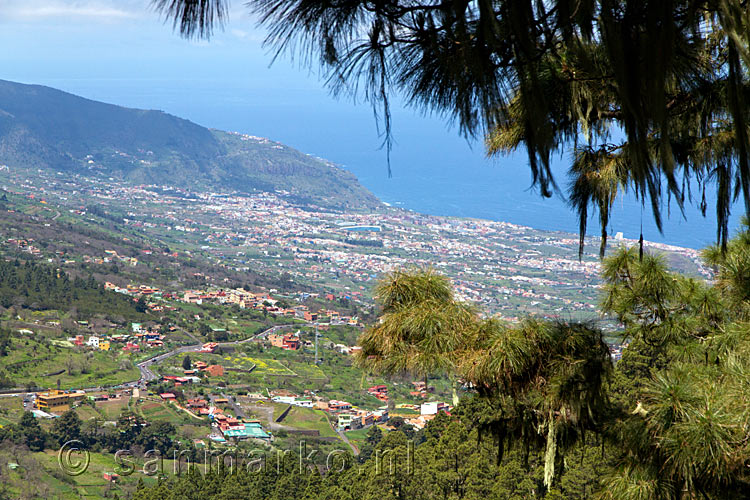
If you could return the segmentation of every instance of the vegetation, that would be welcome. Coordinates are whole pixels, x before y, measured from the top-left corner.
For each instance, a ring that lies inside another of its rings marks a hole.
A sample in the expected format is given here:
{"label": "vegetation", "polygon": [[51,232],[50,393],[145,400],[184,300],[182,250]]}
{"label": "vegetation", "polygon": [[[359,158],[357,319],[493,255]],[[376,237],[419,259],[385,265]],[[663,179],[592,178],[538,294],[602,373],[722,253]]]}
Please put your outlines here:
{"label": "vegetation", "polygon": [[[505,153],[525,145],[533,181],[544,197],[558,189],[549,164],[553,153],[572,148],[570,202],[580,215],[581,247],[589,209],[600,211],[603,255],[610,208],[618,194],[630,189],[645,203],[649,201],[657,227],[661,227],[661,202],[665,194],[679,206],[691,201],[706,209],[705,195],[691,200],[691,183],[697,183],[701,192],[713,185],[717,192],[716,214],[720,244],[726,245],[730,206],[741,192],[750,213],[750,141],[747,129],[747,91],[750,80],[750,18],[743,0],[661,1],[600,0],[596,1],[425,1],[339,2],[258,0],[247,3],[266,31],[266,44],[279,51],[302,52],[313,65],[317,58],[334,92],[362,92],[376,106],[381,104],[386,146],[390,146],[390,92],[395,89],[413,106],[453,118],[467,135],[486,134],[489,153]],[[213,24],[223,19],[225,0],[153,0],[153,4],[186,36],[207,36]]]}
{"label": "vegetation", "polygon": [[[341,208],[376,208],[380,202],[359,183],[354,175],[327,162],[267,140],[212,130],[162,112],[131,109],[93,101],[50,88],[0,81],[0,106],[6,113],[0,117],[0,147],[4,152],[3,161],[14,167],[32,169],[43,167],[91,176],[100,174],[137,183],[162,185],[165,178],[169,178],[172,185],[190,189],[219,188],[246,192],[284,190],[293,193],[296,202]],[[118,224],[122,218],[92,205],[92,212]]]}
{"label": "vegetation", "polygon": [[[591,324],[552,322],[530,318],[515,326],[480,317],[455,300],[445,279],[431,271],[396,272],[378,288],[382,309],[381,321],[361,336],[360,366],[381,373],[451,373],[473,386],[473,395],[461,401],[449,417],[442,413],[418,434],[393,418],[389,424],[397,430],[384,434],[374,429],[359,437],[363,452],[359,465],[350,459],[342,472],[301,472],[284,469],[248,476],[244,470],[230,474],[220,470],[141,491],[136,499],[167,498],[196,485],[209,498],[230,498],[240,493],[254,499],[262,481],[264,498],[289,498],[291,483],[312,498],[429,498],[438,490],[444,498],[471,498],[491,495],[495,498],[585,498],[594,493],[598,498],[621,499],[747,498],[750,481],[745,465],[750,458],[744,437],[750,432],[748,302],[749,287],[743,272],[750,260],[750,227],[746,226],[722,254],[719,246],[705,250],[706,261],[716,266],[717,278],[713,284],[671,273],[659,256],[624,248],[605,260],[602,311],[622,322],[624,339],[630,343],[619,363],[613,365],[601,331]],[[404,461],[415,445],[413,471],[403,463],[387,473],[377,473],[385,450]],[[223,477],[217,484],[213,473]]]}
{"label": "vegetation", "polygon": [[5,308],[16,307],[38,310],[54,309],[61,310],[75,309],[84,317],[88,318],[96,314],[103,314],[131,319],[143,319],[145,310],[139,311],[130,299],[122,295],[107,290],[92,277],[85,279],[80,277],[70,278],[67,273],[49,266],[26,262],[0,260],[0,305]]}

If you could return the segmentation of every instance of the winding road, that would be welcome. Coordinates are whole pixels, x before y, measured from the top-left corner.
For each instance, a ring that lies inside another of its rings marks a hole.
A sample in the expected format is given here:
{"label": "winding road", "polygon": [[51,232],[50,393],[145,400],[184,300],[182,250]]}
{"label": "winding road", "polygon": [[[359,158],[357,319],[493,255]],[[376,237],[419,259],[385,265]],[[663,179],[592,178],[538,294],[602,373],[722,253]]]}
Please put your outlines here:
{"label": "winding road", "polygon": [[[151,366],[159,363],[164,360],[175,356],[179,354],[190,352],[197,352],[201,350],[203,344],[195,344],[197,345],[183,346],[148,359],[137,364],[140,371],[140,379],[137,381],[126,383],[125,386],[144,386],[147,382],[161,378],[151,370]],[[219,347],[233,346],[264,338],[268,335],[282,329],[304,326],[314,326],[311,324],[292,323],[294,324],[278,325],[274,326],[267,329],[246,339],[234,341],[218,343]]]}
{"label": "winding road", "polygon": [[[136,365],[140,372],[140,378],[134,381],[108,386],[82,388],[80,390],[89,391],[123,387],[140,387],[145,388],[146,383],[160,378],[160,376],[153,372],[151,368],[154,365],[159,363],[164,360],[185,352],[197,352],[201,350],[203,343],[175,348],[171,351],[157,355],[141,362]],[[311,323],[293,323],[291,324],[277,325],[269,328],[246,339],[234,341],[217,343],[220,346],[232,346],[242,344],[266,337],[268,335],[282,329],[307,326],[315,326]],[[0,392],[0,397],[11,397],[30,392],[38,392],[44,390],[43,388],[15,388],[13,389],[7,389]],[[32,325],[37,327],[40,325]]]}

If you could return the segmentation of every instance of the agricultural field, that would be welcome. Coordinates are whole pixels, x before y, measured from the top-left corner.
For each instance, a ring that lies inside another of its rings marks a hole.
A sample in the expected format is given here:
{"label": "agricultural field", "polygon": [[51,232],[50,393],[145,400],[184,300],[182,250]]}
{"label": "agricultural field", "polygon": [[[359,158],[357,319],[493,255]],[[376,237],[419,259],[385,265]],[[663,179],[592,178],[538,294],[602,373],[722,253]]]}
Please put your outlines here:
{"label": "agricultural field", "polygon": [[38,335],[31,338],[12,337],[8,355],[3,360],[3,368],[15,385],[30,387],[55,388],[58,384],[63,389],[73,389],[115,385],[139,379],[139,372],[128,355],[116,350],[107,352],[82,348],[71,348],[53,344],[50,340],[42,339]]}
{"label": "agricultural field", "polygon": [[359,450],[365,442],[367,435],[371,428],[363,428],[365,429],[360,429],[348,431],[344,432],[346,436],[352,444],[353,443]]}
{"label": "agricultural field", "polygon": [[135,412],[149,422],[167,422],[177,426],[186,423],[194,423],[197,421],[186,413],[176,408],[172,404],[156,400],[147,399],[145,400],[140,400],[134,405]]}
{"label": "agricultural field", "polygon": [[337,434],[331,427],[325,412],[318,410],[307,408],[297,407],[293,407],[281,423],[285,426],[297,429],[319,432],[319,437],[338,438]]}
{"label": "agricultural field", "polygon": [[128,408],[130,398],[124,396],[119,398],[111,399],[108,401],[101,401],[95,403],[97,409],[103,416],[107,420],[112,421],[117,420],[122,411]]}
{"label": "agricultural field", "polygon": [[[88,404],[81,404],[74,409],[81,421],[89,420],[95,418],[99,419],[103,418],[103,414],[94,407],[93,407]],[[113,419],[106,419],[108,420],[112,420],[116,419],[116,417]]]}
{"label": "agricultural field", "polygon": [[17,396],[11,397],[0,397],[0,426],[4,426],[19,421],[24,412],[22,398],[23,397]]}

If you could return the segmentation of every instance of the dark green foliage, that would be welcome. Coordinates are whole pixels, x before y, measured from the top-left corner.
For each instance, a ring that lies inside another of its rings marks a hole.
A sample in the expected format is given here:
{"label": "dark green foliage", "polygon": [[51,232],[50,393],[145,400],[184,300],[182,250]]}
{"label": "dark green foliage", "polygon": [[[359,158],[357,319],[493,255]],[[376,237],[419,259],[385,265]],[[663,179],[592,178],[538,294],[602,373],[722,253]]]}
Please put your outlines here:
{"label": "dark green foliage", "polygon": [[7,440],[20,445],[24,445],[34,452],[44,450],[47,439],[47,433],[43,430],[34,416],[31,412],[25,412],[18,424],[11,424],[0,428],[0,443]]}
{"label": "dark green foliage", "polygon": [[625,326],[623,334],[631,343],[618,366],[613,388],[621,413],[607,424],[607,437],[620,446],[619,467],[608,476],[605,499],[682,498],[683,492],[695,492],[701,498],[747,498],[750,482],[746,464],[749,459],[746,437],[750,428],[749,377],[750,327],[747,322],[747,310],[745,272],[737,267],[750,251],[748,229],[745,225],[738,236],[729,242],[725,254],[718,247],[707,250],[705,256],[718,270],[716,282],[705,283],[669,272],[663,260],[646,253],[640,260],[635,250],[621,250],[605,261],[604,274],[606,281],[602,310],[617,317]]}
{"label": "dark green foliage", "polygon": [[[139,311],[130,298],[107,290],[92,278],[86,279],[79,277],[71,279],[66,272],[50,266],[27,262],[23,264],[16,261],[12,262],[0,260],[0,304],[4,307],[19,306],[36,310],[55,309],[65,311],[75,309],[83,317],[90,317],[96,314],[119,315],[129,319],[142,318],[145,306]],[[3,352],[3,347],[8,345],[0,332],[0,356]]]}
{"label": "dark green foliage", "polygon": [[18,424],[24,436],[24,441],[31,451],[40,451],[44,449],[46,440],[46,432],[42,429],[37,420],[31,412],[24,412],[23,416]]}
{"label": "dark green foliage", "polygon": [[174,27],[187,37],[194,36],[209,38],[216,24],[222,24],[227,14],[227,6],[224,0],[189,0],[185,1],[165,0],[155,0],[153,3],[156,8],[164,13],[168,18],[172,18]]}
{"label": "dark green foliage", "polygon": [[[545,498],[542,482],[542,463],[537,453],[525,458],[517,449],[511,452],[499,463],[492,439],[480,439],[475,423],[442,415],[435,418],[422,433],[421,439],[410,440],[402,431],[392,431],[381,435],[380,431],[370,431],[368,439],[373,449],[370,456],[357,462],[342,456],[331,469],[321,474],[307,463],[300,465],[298,457],[289,454],[278,462],[274,453],[268,456],[263,469],[259,463],[251,466],[234,466],[233,470],[217,470],[216,464],[207,472],[202,465],[179,477],[152,487],[140,489],[135,495],[136,500],[203,499],[208,500],[234,498],[252,500],[305,498],[311,500],[447,499],[458,500]],[[565,466],[561,463],[561,483],[548,498],[587,498],[600,488],[599,478],[610,460],[602,456],[595,442],[572,453]]]}
{"label": "dark green foliage", "polygon": [[0,357],[8,355],[8,349],[11,344],[11,332],[9,329],[0,327]]}
{"label": "dark green foliage", "polygon": [[60,446],[64,445],[68,441],[80,440],[82,436],[81,431],[81,421],[77,414],[73,410],[69,410],[56,419],[54,421],[50,434],[53,440]]}

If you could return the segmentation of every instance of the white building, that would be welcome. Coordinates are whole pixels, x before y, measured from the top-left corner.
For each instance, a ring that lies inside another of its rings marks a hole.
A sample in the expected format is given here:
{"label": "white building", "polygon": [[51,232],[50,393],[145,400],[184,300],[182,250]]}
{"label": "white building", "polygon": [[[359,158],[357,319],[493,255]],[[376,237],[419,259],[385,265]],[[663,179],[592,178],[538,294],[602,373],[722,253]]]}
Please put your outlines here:
{"label": "white building", "polygon": [[91,347],[99,348],[100,339],[96,336],[92,336],[87,340],[87,345]]}
{"label": "white building", "polygon": [[434,402],[428,402],[422,403],[420,409],[420,413],[422,416],[431,415],[436,415],[440,411],[446,411],[450,408],[446,403],[433,401]]}

